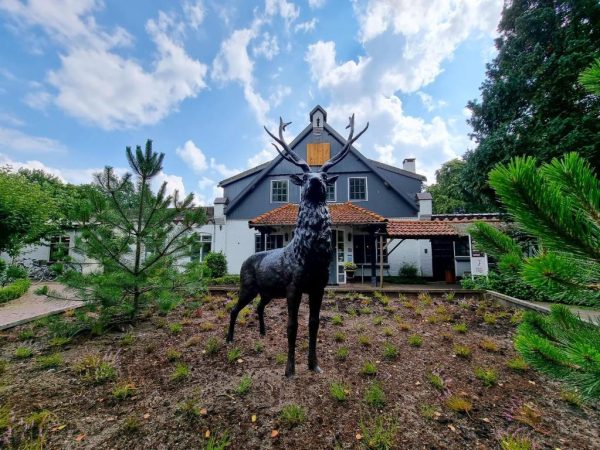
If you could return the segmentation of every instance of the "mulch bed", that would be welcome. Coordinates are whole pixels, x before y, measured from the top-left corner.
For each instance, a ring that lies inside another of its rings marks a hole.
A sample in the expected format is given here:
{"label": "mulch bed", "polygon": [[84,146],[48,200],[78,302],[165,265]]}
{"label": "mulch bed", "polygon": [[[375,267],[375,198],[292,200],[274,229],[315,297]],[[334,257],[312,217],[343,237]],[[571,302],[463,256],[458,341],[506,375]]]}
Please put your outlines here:
{"label": "mulch bed", "polygon": [[[229,436],[231,449],[283,448],[288,449],[366,448],[377,443],[370,435],[377,419],[393,434],[391,448],[408,449],[496,449],[507,435],[525,437],[542,449],[600,449],[600,412],[596,406],[573,407],[562,399],[561,386],[530,369],[520,372],[509,369],[505,363],[517,357],[511,339],[516,328],[511,319],[516,310],[485,302],[478,297],[426,298],[389,296],[388,306],[368,296],[329,294],[323,305],[318,351],[322,375],[307,371],[307,301],[303,301],[299,323],[296,377],[284,379],[287,310],[283,299],[272,302],[266,309],[267,336],[261,339],[254,312],[237,326],[234,345],[224,345],[224,334],[228,321],[227,296],[214,296],[201,302],[188,302],[165,317],[154,316],[136,326],[97,337],[83,336],[58,349],[64,361],[56,368],[40,369],[38,356],[57,352],[49,343],[43,327],[35,328],[36,338],[22,342],[24,326],[4,334],[0,347],[0,358],[9,363],[0,376],[0,396],[9,428],[2,430],[2,416],[0,412],[0,446],[43,438],[44,448],[145,449],[203,448],[209,437]],[[98,384],[84,378],[73,369],[87,355],[98,355],[117,369],[115,378]],[[285,405],[299,404],[307,414],[303,422],[293,425],[285,423],[280,414]],[[376,407],[367,404],[364,392],[377,381],[385,393],[385,405]],[[459,395],[473,405],[468,413],[453,411],[445,403],[451,395]],[[475,375],[476,368],[494,369],[498,383],[487,388]],[[119,401],[112,394],[114,387],[126,381],[136,387],[133,396]],[[347,399],[341,403],[330,396],[330,383],[341,382],[347,387]],[[252,385],[246,396],[235,393],[242,376],[251,375]],[[177,363],[189,367],[189,374],[178,381],[171,380]],[[18,360],[13,353],[21,345],[33,349],[34,356]],[[470,358],[457,357],[453,349],[458,343],[472,349]],[[44,409],[51,413],[42,423],[31,423],[31,414]],[[375,363],[378,374],[369,376],[360,373],[366,360]],[[383,351],[386,342],[399,350],[397,358],[384,358]],[[206,351],[207,342],[214,337],[221,346],[214,355]],[[499,346],[496,352],[484,350],[480,345],[486,338]],[[241,349],[241,356],[230,363],[226,354],[234,347]],[[431,373],[441,376],[443,387],[437,388],[429,381]],[[349,355],[345,361],[336,357],[339,347],[348,347]],[[421,347],[408,344],[413,334],[422,337]],[[460,322],[468,326],[463,335],[452,328]],[[332,324],[333,315],[342,316],[342,325]],[[174,323],[184,325],[179,333]]]}

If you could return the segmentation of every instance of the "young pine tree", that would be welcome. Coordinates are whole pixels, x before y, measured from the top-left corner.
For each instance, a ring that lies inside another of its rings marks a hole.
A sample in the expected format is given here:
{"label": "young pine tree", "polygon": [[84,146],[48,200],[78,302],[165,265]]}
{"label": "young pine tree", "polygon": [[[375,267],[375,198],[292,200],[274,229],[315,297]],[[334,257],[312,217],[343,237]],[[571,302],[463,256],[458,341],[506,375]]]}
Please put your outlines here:
{"label": "young pine tree", "polygon": [[188,252],[194,239],[193,228],[205,223],[204,209],[193,207],[193,194],[180,201],[176,190],[173,196],[166,194],[167,183],[163,183],[155,195],[150,189],[151,181],[161,172],[164,155],[153,152],[152,143],[149,139],[144,150],[138,146],[135,151],[128,147],[125,152],[134,177],[128,173],[119,178],[110,166],[94,177],[98,190],[90,191],[89,204],[81,218],[82,232],[78,244],[78,250],[99,263],[102,269],[86,275],[72,271],[65,274],[64,278],[68,285],[78,290],[84,299],[97,308],[103,323],[134,318],[145,307],[154,302],[159,309],[165,311],[175,305],[183,294],[199,289],[202,281],[202,267],[190,263],[184,267],[178,266],[178,260]]}

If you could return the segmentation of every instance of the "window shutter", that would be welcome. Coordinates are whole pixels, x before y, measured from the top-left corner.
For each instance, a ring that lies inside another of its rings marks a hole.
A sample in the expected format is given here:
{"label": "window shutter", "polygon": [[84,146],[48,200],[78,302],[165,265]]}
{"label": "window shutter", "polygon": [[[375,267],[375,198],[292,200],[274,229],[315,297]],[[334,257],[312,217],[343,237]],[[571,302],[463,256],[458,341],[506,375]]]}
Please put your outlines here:
{"label": "window shutter", "polygon": [[307,145],[307,161],[310,166],[318,166],[323,165],[326,161],[330,159],[330,143],[311,143]]}

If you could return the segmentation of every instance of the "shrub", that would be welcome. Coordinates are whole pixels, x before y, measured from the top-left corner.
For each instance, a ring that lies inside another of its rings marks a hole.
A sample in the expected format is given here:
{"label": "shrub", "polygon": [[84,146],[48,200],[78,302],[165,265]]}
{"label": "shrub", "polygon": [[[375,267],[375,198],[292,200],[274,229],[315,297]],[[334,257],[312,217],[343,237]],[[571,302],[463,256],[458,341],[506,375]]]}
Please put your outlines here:
{"label": "shrub", "polygon": [[411,335],[408,340],[409,345],[413,346],[414,347],[419,347],[422,345],[423,341],[422,337],[418,335],[414,334],[416,335]]}
{"label": "shrub", "polygon": [[112,393],[113,397],[118,400],[123,400],[128,398],[134,395],[136,388],[134,384],[130,382],[119,383],[119,384],[113,388]]}
{"label": "shrub", "polygon": [[358,340],[359,340],[360,345],[364,347],[368,347],[372,345],[372,338],[368,335],[360,335]]}
{"label": "shrub", "polygon": [[346,339],[346,334],[340,331],[336,331],[336,332],[334,335],[334,340],[337,342],[344,342]]}
{"label": "shrub", "polygon": [[30,286],[30,281],[27,279],[18,279],[4,287],[0,287],[0,304],[16,299],[20,297],[26,293]]}
{"label": "shrub", "polygon": [[220,343],[218,339],[214,337],[212,337],[207,340],[205,350],[208,354],[216,354],[220,349]]}
{"label": "shrub", "polygon": [[171,381],[178,382],[183,380],[189,376],[190,371],[188,367],[184,364],[182,363],[178,363],[175,367],[175,368],[170,377]]}
{"label": "shrub", "polygon": [[209,252],[206,257],[204,262],[210,271],[212,278],[217,278],[224,277],[227,273],[227,263],[226,258],[224,254],[220,252]]}
{"label": "shrub", "polygon": [[472,408],[472,404],[469,400],[462,396],[458,395],[452,395],[447,398],[445,403],[448,408],[454,411],[459,412],[466,413],[470,412]]}
{"label": "shrub", "polygon": [[180,334],[183,329],[183,325],[180,323],[173,323],[169,324],[169,330],[174,334]]}
{"label": "shrub", "polygon": [[383,356],[387,359],[395,359],[398,355],[398,349],[393,345],[389,343],[385,343],[384,345],[383,352]]}
{"label": "shrub", "polygon": [[127,416],[124,420],[122,425],[123,431],[130,433],[133,433],[138,431],[140,427],[140,423],[138,419],[135,417],[131,416]]}
{"label": "shrub", "polygon": [[415,264],[405,263],[400,267],[399,271],[399,275],[400,277],[411,278],[416,278],[418,274],[418,269]]}
{"label": "shrub", "polygon": [[33,292],[37,295],[44,296],[42,295],[47,295],[49,291],[49,289],[48,285],[44,285],[38,288]]}
{"label": "shrub", "polygon": [[452,327],[455,332],[463,334],[465,333],[469,330],[468,329],[467,325],[463,322],[455,325]]}
{"label": "shrub", "polygon": [[389,450],[393,448],[398,428],[396,420],[388,417],[380,416],[368,422],[361,422],[360,427],[363,438],[363,448],[382,450]]}
{"label": "shrub", "polygon": [[443,378],[439,375],[432,372],[430,372],[427,377],[430,384],[435,388],[440,391],[443,391],[445,388],[445,384]]}
{"label": "shrub", "polygon": [[496,372],[492,369],[476,368],[475,371],[475,375],[477,379],[481,380],[486,387],[491,387],[497,383],[497,376]]}
{"label": "shrub", "polygon": [[335,382],[330,383],[330,393],[331,397],[339,402],[342,402],[346,400],[349,391],[347,387],[343,383]]}
{"label": "shrub", "polygon": [[20,347],[15,350],[14,355],[16,358],[21,359],[25,359],[31,357],[33,354],[33,350],[27,347]]}
{"label": "shrub", "polygon": [[305,410],[301,406],[294,404],[290,404],[283,407],[280,414],[280,420],[285,424],[289,426],[293,426],[301,424],[306,421],[307,416]]}
{"label": "shrub", "polygon": [[235,362],[241,357],[242,353],[241,349],[237,347],[232,347],[227,353],[227,359],[229,363],[233,363]]}
{"label": "shrub", "polygon": [[44,356],[40,356],[35,360],[40,368],[45,369],[54,368],[58,367],[62,364],[63,360],[61,353],[53,353],[55,354]]}
{"label": "shrub", "polygon": [[384,406],[385,402],[385,393],[381,386],[378,382],[372,382],[369,386],[365,392],[364,399],[367,404],[375,408],[380,408]]}
{"label": "shrub", "polygon": [[245,395],[249,392],[252,385],[252,379],[250,375],[244,375],[236,387],[235,391],[236,393],[237,394],[241,396]]}
{"label": "shrub", "polygon": [[463,358],[468,358],[470,357],[472,352],[470,348],[466,346],[458,344],[456,344],[453,349],[456,356]]}
{"label": "shrub", "polygon": [[377,374],[377,368],[376,364],[370,361],[365,361],[362,368],[361,367],[361,372],[363,375],[372,376]]}
{"label": "shrub", "polygon": [[213,285],[239,285],[240,283],[240,276],[238,275],[224,275],[226,276],[218,277],[214,278],[216,277],[211,278],[210,283]]}
{"label": "shrub", "polygon": [[337,351],[336,352],[336,358],[339,360],[346,360],[349,355],[349,349],[346,347],[339,347]]}
{"label": "shrub", "polygon": [[343,325],[343,319],[341,315],[340,314],[336,314],[332,317],[331,321],[333,325],[339,326]]}

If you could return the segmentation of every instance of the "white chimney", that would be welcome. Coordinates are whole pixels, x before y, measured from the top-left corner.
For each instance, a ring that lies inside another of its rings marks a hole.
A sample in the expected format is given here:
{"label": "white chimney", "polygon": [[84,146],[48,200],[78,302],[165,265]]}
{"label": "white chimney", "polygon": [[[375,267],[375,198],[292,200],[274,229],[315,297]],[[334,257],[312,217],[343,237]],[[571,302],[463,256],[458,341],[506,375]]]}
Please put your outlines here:
{"label": "white chimney", "polygon": [[419,211],[418,216],[420,219],[429,220],[431,219],[432,211],[432,197],[430,193],[426,192],[416,193],[417,200],[419,207]]}
{"label": "white chimney", "polygon": [[414,158],[407,158],[403,160],[403,169],[407,171],[415,173],[416,171],[416,159]]}

